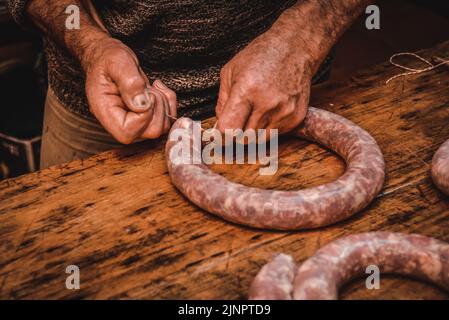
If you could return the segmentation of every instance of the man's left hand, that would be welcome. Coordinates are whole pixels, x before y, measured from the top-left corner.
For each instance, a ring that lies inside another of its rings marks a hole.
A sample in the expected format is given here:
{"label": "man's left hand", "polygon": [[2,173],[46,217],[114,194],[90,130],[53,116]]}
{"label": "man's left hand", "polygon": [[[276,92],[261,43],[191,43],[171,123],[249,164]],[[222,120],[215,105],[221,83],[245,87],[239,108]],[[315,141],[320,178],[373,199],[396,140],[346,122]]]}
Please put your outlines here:
{"label": "man's left hand", "polygon": [[267,32],[257,38],[225,65],[221,72],[220,90],[216,111],[218,122],[217,128],[222,132],[226,129],[278,129],[280,133],[287,132],[298,126],[306,115],[309,99],[312,75],[312,69],[308,54],[303,53],[297,42],[289,43],[282,37],[275,33]]}

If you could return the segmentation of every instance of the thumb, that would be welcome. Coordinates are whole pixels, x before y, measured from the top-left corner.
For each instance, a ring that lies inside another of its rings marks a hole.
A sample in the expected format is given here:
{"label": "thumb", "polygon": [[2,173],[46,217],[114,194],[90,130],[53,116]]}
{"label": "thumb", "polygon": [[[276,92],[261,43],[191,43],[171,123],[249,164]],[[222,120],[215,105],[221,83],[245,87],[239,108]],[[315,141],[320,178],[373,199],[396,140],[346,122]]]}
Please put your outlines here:
{"label": "thumb", "polygon": [[120,67],[114,68],[114,70],[110,70],[110,74],[112,79],[117,85],[122,99],[128,109],[136,113],[140,113],[145,112],[154,107],[154,99],[151,99],[146,89],[147,85],[149,82],[146,76],[140,68],[131,58],[128,64],[119,64]]}

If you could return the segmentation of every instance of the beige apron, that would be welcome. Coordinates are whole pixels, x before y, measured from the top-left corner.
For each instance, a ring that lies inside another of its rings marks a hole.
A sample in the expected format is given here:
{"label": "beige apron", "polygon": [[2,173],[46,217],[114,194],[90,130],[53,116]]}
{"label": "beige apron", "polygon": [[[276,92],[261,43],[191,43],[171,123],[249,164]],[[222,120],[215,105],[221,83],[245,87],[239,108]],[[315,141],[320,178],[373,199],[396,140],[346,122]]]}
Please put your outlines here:
{"label": "beige apron", "polygon": [[96,121],[84,118],[77,114],[72,112],[65,108],[49,87],[45,104],[44,121],[42,139],[40,165],[40,169],[78,159],[83,159],[102,152],[122,146]]}

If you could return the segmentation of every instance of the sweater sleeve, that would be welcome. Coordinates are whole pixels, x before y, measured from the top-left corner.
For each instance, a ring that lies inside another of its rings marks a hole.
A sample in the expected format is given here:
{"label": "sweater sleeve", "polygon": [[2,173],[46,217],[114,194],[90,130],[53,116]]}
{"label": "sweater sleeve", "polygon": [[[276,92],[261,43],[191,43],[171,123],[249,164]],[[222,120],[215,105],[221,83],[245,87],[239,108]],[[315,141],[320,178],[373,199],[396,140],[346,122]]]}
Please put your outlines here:
{"label": "sweater sleeve", "polygon": [[30,0],[7,0],[8,7],[11,14],[14,20],[21,26],[27,29],[33,28],[32,27],[32,25],[29,20],[26,14],[26,6]]}

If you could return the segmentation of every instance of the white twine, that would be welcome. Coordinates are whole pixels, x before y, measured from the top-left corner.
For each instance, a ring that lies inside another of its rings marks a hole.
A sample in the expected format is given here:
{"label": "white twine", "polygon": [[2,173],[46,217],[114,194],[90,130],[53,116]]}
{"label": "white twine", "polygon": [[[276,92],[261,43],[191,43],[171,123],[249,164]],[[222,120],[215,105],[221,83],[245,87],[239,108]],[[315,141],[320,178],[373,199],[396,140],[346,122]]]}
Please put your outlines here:
{"label": "white twine", "polygon": [[[430,61],[414,53],[408,52],[404,52],[400,53],[396,53],[390,57],[389,62],[393,65],[404,70],[408,71],[389,78],[385,83],[386,85],[391,81],[401,77],[418,74],[430,71],[435,69],[443,65],[449,65],[449,60],[445,60],[438,57],[434,57],[434,59],[441,62],[434,64],[430,62]],[[419,69],[408,67],[397,63],[392,60],[399,56],[410,56],[414,57],[427,64],[429,67]]]}

